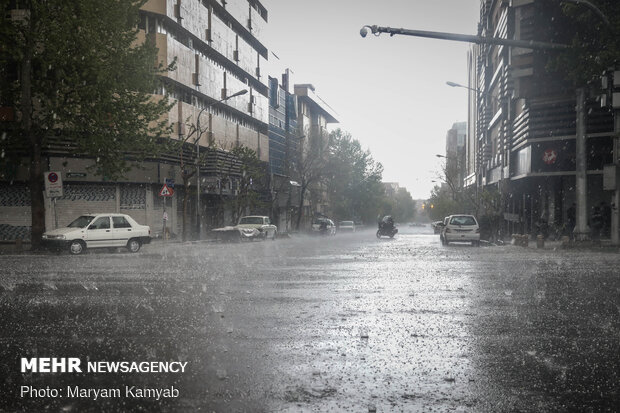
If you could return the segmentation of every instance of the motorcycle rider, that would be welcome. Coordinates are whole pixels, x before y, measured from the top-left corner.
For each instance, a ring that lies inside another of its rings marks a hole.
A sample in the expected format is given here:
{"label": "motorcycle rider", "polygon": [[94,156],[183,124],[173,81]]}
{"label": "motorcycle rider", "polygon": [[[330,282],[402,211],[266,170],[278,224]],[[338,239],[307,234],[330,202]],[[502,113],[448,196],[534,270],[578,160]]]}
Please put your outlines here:
{"label": "motorcycle rider", "polygon": [[379,223],[379,229],[385,231],[390,231],[394,229],[394,223],[393,219],[391,215],[385,215]]}
{"label": "motorcycle rider", "polygon": [[321,221],[319,229],[319,233],[322,235],[326,235],[327,233],[327,223],[324,219],[323,221]]}

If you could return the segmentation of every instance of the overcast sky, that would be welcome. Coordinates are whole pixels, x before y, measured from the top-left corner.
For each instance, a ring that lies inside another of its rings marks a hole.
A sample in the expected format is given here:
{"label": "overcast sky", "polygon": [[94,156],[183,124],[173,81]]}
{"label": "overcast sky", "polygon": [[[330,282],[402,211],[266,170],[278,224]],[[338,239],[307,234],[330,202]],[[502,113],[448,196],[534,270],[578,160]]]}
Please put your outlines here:
{"label": "overcast sky", "polygon": [[295,71],[295,83],[313,83],[317,92],[338,114],[341,128],[351,133],[384,167],[384,182],[398,182],[409,190],[414,198],[428,198],[440,161],[434,154],[445,154],[445,135],[453,123],[467,120],[467,89],[447,87],[446,80],[467,85],[467,43],[389,35],[360,37],[359,31],[364,24],[425,30],[475,34],[479,16],[479,0],[262,0],[269,13],[268,32],[266,38],[266,46],[279,56],[282,62]]}

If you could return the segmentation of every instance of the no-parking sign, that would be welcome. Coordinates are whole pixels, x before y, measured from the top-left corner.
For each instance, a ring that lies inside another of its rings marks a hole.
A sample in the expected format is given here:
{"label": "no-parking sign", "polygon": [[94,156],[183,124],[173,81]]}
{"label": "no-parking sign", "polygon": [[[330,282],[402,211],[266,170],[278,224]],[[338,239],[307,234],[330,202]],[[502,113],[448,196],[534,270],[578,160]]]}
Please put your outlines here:
{"label": "no-parking sign", "polygon": [[49,171],[51,172],[45,172],[44,175],[45,186],[46,196],[49,198],[62,197],[64,193],[63,192],[63,187],[61,173],[59,172]]}

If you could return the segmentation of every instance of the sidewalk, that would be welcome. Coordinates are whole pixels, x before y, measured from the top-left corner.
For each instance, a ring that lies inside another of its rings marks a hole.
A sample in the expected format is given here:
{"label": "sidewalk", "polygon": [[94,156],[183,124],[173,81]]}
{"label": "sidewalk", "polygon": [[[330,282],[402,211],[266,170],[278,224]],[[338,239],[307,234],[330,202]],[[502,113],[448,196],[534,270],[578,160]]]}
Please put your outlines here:
{"label": "sidewalk", "polygon": [[[600,252],[620,252],[620,246],[612,245],[610,239],[604,239],[597,242],[589,241],[575,242],[571,242],[568,244],[558,240],[545,240],[542,248],[537,247],[537,239],[530,239],[527,248],[531,249],[554,250],[571,250],[571,249],[583,251],[584,250],[588,250]],[[509,242],[506,245],[523,248],[523,247]]]}

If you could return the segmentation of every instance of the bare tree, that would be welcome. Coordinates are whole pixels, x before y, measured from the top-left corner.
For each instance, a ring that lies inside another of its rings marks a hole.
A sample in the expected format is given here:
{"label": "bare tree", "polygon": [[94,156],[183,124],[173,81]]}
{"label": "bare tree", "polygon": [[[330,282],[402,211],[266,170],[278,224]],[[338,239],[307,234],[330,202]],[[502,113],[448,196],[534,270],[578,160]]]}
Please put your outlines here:
{"label": "bare tree", "polygon": [[[196,175],[199,169],[199,165],[204,161],[205,154],[199,155],[197,146],[202,136],[209,128],[200,128],[199,118],[204,109],[199,112],[196,124],[189,124],[189,119],[185,122],[189,127],[189,133],[176,143],[176,149],[179,153],[181,176],[183,183],[183,196],[182,235],[182,240],[187,241],[187,213],[190,190],[191,179]],[[194,160],[194,167],[190,169],[188,162],[190,158]],[[188,143],[193,137],[193,141],[190,145]]]}
{"label": "bare tree", "polygon": [[296,162],[293,162],[291,166],[300,181],[300,197],[298,207],[298,213],[296,223],[296,230],[299,230],[300,225],[303,213],[303,208],[306,192],[313,186],[319,183],[322,176],[322,170],[325,163],[323,157],[318,150],[314,148],[310,148],[307,153],[303,153],[303,149],[300,148],[299,156]]}

